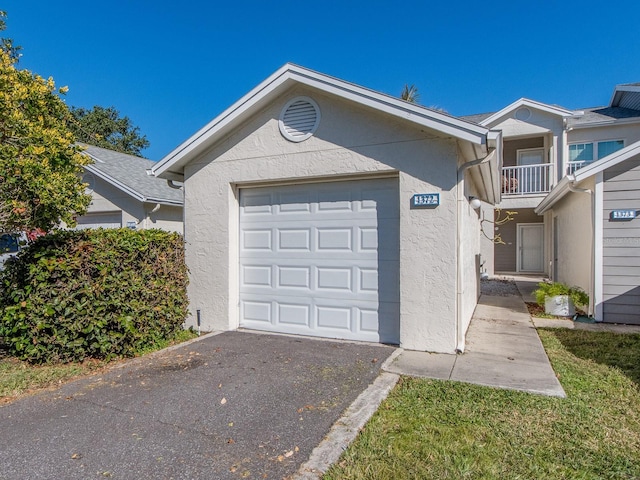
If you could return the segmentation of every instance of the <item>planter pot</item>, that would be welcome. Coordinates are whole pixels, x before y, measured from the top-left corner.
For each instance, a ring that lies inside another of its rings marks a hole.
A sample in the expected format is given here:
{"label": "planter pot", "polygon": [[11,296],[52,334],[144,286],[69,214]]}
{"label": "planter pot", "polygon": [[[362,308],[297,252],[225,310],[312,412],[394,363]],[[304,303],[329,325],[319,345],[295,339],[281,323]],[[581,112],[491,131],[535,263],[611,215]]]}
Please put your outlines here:
{"label": "planter pot", "polygon": [[545,313],[551,315],[558,316],[573,317],[575,314],[575,307],[573,302],[568,295],[557,295],[559,296],[547,297],[545,300]]}

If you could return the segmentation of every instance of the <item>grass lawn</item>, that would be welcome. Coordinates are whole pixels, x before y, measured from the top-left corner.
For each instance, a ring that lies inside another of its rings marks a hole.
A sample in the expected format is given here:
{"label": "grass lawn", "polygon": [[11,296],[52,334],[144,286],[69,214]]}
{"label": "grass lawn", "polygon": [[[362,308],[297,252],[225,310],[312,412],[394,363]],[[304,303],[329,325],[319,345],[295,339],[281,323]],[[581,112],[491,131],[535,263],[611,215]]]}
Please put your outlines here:
{"label": "grass lawn", "polygon": [[453,382],[403,378],[338,462],[326,473],[325,479],[640,479],[640,336],[564,329],[539,330],[542,341],[568,397],[560,399]]}
{"label": "grass lawn", "polygon": [[[0,405],[12,401],[21,396],[45,388],[54,387],[74,377],[91,373],[108,365],[108,362],[98,361],[87,361],[80,363],[45,365],[33,365],[8,356],[0,347]],[[185,330],[180,332],[174,340],[157,345],[157,350],[195,338],[197,334],[191,331]],[[141,355],[148,353],[154,350],[144,351]],[[116,360],[112,363],[122,360]]]}

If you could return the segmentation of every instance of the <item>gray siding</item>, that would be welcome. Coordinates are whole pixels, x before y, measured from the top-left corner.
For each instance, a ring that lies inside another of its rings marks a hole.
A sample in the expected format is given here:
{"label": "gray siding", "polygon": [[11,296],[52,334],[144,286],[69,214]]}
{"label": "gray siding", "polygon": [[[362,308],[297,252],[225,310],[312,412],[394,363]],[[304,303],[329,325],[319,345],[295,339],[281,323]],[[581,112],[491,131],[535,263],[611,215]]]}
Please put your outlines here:
{"label": "gray siding", "polygon": [[[506,223],[498,228],[495,232],[500,234],[502,239],[506,245],[496,244],[494,248],[494,268],[495,272],[516,272],[517,268],[517,224],[522,223],[543,223],[543,216],[538,215],[531,209],[519,209],[514,217],[514,220]],[[504,218],[504,211],[502,215]]]}
{"label": "gray siding", "polygon": [[640,158],[633,158],[604,171],[603,252],[603,321],[612,323],[640,324],[640,218],[629,221],[611,221],[609,217],[612,210],[619,209],[631,209],[640,210]]}

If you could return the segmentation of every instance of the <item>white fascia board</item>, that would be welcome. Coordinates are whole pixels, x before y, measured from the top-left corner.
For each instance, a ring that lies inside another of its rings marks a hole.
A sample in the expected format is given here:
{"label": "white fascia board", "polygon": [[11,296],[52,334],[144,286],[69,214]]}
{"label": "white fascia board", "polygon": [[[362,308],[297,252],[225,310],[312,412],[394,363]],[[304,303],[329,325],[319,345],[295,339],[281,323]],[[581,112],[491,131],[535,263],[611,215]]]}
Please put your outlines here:
{"label": "white fascia board", "polygon": [[568,131],[575,130],[593,128],[605,126],[610,126],[614,125],[616,126],[620,125],[640,123],[640,117],[629,117],[631,118],[617,119],[605,120],[594,122],[580,124],[570,125]]}
{"label": "white fascia board", "polygon": [[301,83],[389,114],[397,117],[446,134],[456,138],[480,145],[485,144],[488,130],[481,126],[417,105],[353,84],[331,77],[304,69],[295,66],[292,72],[295,80]]}
{"label": "white fascia board", "polygon": [[576,171],[574,174],[565,176],[551,191],[542,201],[535,210],[536,214],[541,214],[551,209],[556,202],[570,192],[569,186],[572,184],[577,184],[595,175],[624,161],[640,154],[640,140],[591,164]]}
{"label": "white fascia board", "polygon": [[184,165],[215,142],[219,136],[234,126],[236,122],[265,102],[278,92],[296,83],[309,86],[361,104],[459,139],[480,145],[486,144],[486,137],[488,130],[484,127],[385,95],[338,79],[291,64],[286,64],[184,142],[151,168],[154,176],[179,176]]}
{"label": "white fascia board", "polygon": [[480,122],[480,125],[484,126],[488,126],[505,115],[521,107],[527,107],[532,108],[552,114],[564,117],[574,116],[576,112],[559,107],[546,104],[525,98],[521,98],[506,107]]}
{"label": "white fascia board", "polygon": [[569,186],[575,179],[571,174],[562,178],[551,191],[540,203],[534,210],[536,214],[540,215],[551,209],[555,204],[558,201],[570,192]]}
{"label": "white fascia board", "polygon": [[576,182],[579,182],[596,174],[602,172],[606,169],[614,166],[626,160],[635,156],[640,155],[640,140],[591,164],[581,169],[577,170],[574,174]]}

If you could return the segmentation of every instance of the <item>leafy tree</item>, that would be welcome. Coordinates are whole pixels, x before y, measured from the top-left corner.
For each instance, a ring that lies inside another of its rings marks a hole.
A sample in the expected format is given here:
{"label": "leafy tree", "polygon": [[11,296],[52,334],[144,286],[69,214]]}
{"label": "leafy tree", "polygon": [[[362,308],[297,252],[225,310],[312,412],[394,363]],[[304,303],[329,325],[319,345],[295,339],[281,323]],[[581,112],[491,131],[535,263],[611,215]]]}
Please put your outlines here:
{"label": "leafy tree", "polygon": [[145,135],[140,135],[139,127],[135,126],[127,116],[121,117],[118,111],[113,107],[106,108],[95,106],[89,110],[82,108],[71,107],[71,112],[75,121],[70,123],[70,127],[79,141],[133,155],[140,155],[141,151],[150,145]]}
{"label": "leafy tree", "polygon": [[58,95],[66,93],[66,87],[57,90],[52,78],[46,79],[27,70],[20,70],[15,67],[16,59],[0,47],[0,231],[22,231],[40,228],[47,231],[61,222],[74,225],[74,215],[84,213],[90,201],[90,196],[84,193],[85,186],[80,179],[84,166],[92,161],[75,145],[75,137],[66,125],[70,116],[67,106]]}
{"label": "leafy tree", "polygon": [[[20,55],[21,46],[14,46],[11,38],[4,38],[0,38],[0,49],[4,50],[13,60],[17,61]],[[5,11],[0,11],[0,31],[4,31],[6,28],[6,21],[7,15]]]}
{"label": "leafy tree", "polygon": [[420,96],[418,89],[415,85],[411,85],[405,84],[401,93],[401,99],[411,103],[418,103]]}

